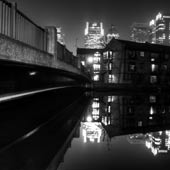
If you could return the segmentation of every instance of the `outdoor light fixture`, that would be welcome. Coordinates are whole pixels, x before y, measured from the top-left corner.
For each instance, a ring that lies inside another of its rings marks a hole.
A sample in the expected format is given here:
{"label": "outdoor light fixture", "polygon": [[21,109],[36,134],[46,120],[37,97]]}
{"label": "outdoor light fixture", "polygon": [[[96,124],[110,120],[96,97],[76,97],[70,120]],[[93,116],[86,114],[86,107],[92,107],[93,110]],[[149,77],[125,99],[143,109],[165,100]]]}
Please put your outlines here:
{"label": "outdoor light fixture", "polygon": [[93,57],[88,57],[87,60],[88,63],[93,63]]}

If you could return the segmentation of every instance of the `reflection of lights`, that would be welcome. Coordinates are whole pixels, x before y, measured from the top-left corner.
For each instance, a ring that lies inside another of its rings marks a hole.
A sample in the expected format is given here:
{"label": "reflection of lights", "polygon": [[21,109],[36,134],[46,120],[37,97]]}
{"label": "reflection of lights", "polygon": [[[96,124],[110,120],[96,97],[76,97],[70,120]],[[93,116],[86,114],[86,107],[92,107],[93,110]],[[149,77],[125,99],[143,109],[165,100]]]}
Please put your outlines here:
{"label": "reflection of lights", "polygon": [[157,149],[152,147],[151,150],[151,151],[155,157],[158,153],[158,150]]}
{"label": "reflection of lights", "polygon": [[87,122],[92,122],[92,118],[93,117],[89,116],[86,118]]}
{"label": "reflection of lights", "polygon": [[145,145],[149,150],[151,147],[151,142],[147,141],[146,140]]}
{"label": "reflection of lights", "polygon": [[29,75],[31,76],[36,75],[36,72],[32,71],[34,72],[30,72]]}
{"label": "reflection of lights", "polygon": [[92,116],[95,121],[99,119],[99,115],[94,115]]}
{"label": "reflection of lights", "polygon": [[154,118],[150,116],[149,119],[152,120]]}
{"label": "reflection of lights", "polygon": [[154,114],[154,110],[153,107],[150,107],[150,115],[153,115]]}
{"label": "reflection of lights", "polygon": [[99,109],[93,109],[92,114],[93,115],[99,115]]}
{"label": "reflection of lights", "polygon": [[85,61],[81,61],[81,63],[84,67],[85,65]]}
{"label": "reflection of lights", "polygon": [[99,102],[93,102],[92,104],[92,108],[99,108],[100,105]]}
{"label": "reflection of lights", "polygon": [[100,140],[102,132],[101,123],[95,122],[85,122],[84,121],[83,126],[82,132],[84,143],[86,143],[88,138],[90,142],[95,142],[95,139],[97,139],[97,142],[100,143]]}

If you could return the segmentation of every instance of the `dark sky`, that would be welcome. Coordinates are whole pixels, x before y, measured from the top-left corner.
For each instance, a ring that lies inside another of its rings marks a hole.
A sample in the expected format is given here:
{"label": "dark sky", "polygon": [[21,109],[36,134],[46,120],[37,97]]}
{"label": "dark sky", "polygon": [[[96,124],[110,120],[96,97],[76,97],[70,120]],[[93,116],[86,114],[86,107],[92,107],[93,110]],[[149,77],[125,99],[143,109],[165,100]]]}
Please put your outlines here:
{"label": "dark sky", "polygon": [[23,12],[30,18],[43,27],[45,26],[52,25],[59,27],[62,27],[63,31],[65,35],[66,44],[69,50],[75,51],[76,38],[78,41],[79,46],[83,46],[83,37],[85,25],[85,21],[100,21],[104,23],[105,32],[107,31],[108,27],[112,24],[116,25],[122,39],[128,39],[129,35],[129,28],[133,22],[149,22],[159,11],[162,12],[170,13],[170,0],[140,0],[142,1],[136,0],[7,0],[11,2],[14,1],[18,3],[18,7]]}

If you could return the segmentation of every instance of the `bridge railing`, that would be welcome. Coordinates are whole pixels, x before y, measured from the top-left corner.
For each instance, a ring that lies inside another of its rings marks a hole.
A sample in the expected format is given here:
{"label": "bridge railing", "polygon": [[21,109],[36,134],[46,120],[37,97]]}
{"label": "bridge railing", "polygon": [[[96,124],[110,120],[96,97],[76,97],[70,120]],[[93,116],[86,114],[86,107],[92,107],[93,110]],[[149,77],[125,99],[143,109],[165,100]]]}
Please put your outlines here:
{"label": "bridge railing", "polygon": [[0,0],[0,33],[2,34],[10,37],[28,44],[38,49],[45,51],[47,50],[47,34],[45,30],[36,24],[26,16],[20,11],[17,8],[16,4],[12,4],[4,0]]}

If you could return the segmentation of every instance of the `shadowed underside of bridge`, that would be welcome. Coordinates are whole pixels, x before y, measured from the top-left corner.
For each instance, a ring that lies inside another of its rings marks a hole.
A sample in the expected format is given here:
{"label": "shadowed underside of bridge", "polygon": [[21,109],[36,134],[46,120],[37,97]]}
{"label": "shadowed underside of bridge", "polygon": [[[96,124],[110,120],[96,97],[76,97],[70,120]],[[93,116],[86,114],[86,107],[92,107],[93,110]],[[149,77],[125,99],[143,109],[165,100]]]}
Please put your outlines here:
{"label": "shadowed underside of bridge", "polygon": [[78,69],[68,64],[58,60],[52,55],[46,52],[39,50],[21,42],[10,38],[0,34],[0,94],[15,92],[19,91],[53,87],[67,85],[80,85],[85,84],[90,82],[89,78]]}

